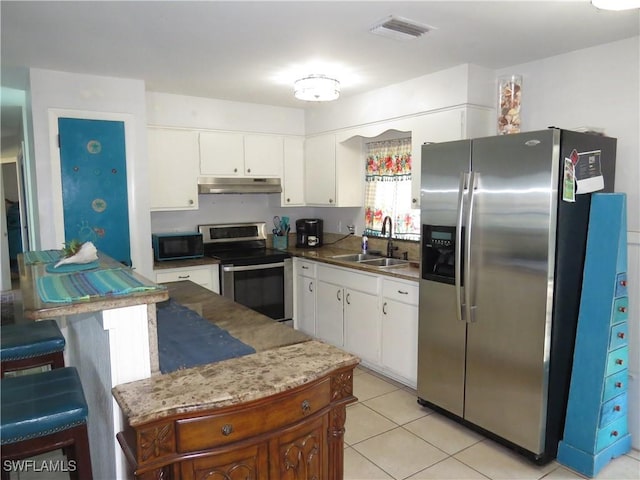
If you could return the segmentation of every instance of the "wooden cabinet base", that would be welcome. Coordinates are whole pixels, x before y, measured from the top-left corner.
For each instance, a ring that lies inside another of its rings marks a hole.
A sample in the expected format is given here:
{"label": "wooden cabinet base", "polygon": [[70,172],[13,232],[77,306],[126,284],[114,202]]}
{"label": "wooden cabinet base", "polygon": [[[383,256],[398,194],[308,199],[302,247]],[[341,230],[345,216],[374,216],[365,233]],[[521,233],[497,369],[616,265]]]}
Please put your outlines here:
{"label": "wooden cabinet base", "polygon": [[300,480],[341,480],[343,476],[344,427],[346,419],[346,405],[357,400],[353,395],[353,366],[335,370],[296,388],[250,402],[219,408],[181,414],[129,427],[116,435],[131,468],[131,475],[140,480],[201,480],[205,479]]}

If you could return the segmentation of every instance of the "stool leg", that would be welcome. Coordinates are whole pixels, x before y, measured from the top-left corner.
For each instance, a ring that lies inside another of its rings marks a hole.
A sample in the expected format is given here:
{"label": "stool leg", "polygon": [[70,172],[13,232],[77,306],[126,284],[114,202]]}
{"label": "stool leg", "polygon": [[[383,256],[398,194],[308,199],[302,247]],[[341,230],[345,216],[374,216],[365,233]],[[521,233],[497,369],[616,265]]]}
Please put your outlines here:
{"label": "stool leg", "polygon": [[70,478],[74,480],[92,480],[92,469],[89,442],[86,424],[74,427],[73,431],[74,441],[73,445],[65,449],[65,454],[70,454],[76,463],[76,469],[72,472],[70,472]]}

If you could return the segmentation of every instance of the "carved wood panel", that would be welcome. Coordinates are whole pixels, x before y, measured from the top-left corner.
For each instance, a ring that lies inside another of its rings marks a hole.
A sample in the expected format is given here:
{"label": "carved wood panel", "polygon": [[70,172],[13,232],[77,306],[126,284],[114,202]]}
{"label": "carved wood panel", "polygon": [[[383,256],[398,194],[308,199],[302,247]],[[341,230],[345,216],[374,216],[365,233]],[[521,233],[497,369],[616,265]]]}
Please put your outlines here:
{"label": "carved wood panel", "polygon": [[277,462],[279,466],[277,480],[326,480],[326,424],[327,414],[308,424],[303,425],[284,434],[274,440],[278,443],[277,456]]}
{"label": "carved wood panel", "polygon": [[182,466],[182,480],[268,480],[268,448],[266,443],[260,443],[225,453],[190,461],[184,462]]}

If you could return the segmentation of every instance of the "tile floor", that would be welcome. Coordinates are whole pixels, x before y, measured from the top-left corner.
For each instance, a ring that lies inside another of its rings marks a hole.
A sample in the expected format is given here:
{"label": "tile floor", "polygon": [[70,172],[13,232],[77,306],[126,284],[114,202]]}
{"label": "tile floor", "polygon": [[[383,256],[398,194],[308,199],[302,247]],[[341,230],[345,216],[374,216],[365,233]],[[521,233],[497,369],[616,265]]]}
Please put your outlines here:
{"label": "tile floor", "polygon": [[[415,391],[378,375],[359,366],[354,377],[354,394],[360,401],[347,407],[344,460],[344,480],[411,479],[453,479],[457,480],[472,479],[516,480],[537,479],[579,479],[586,478],[555,462],[542,466],[537,466],[515,454],[510,450],[454,422],[439,414],[417,404]],[[633,450],[627,455],[621,456],[607,465],[596,478],[600,480],[640,479],[640,451]]]}
{"label": "tile floor", "polygon": [[[554,462],[542,467],[536,466],[496,443],[483,437],[432,411],[417,404],[415,391],[378,375],[359,366],[354,377],[354,393],[359,399],[358,403],[350,405],[347,410],[344,459],[344,480],[412,479],[417,480],[471,480],[475,479],[512,480],[569,480],[586,478]],[[597,476],[596,480],[640,480],[640,451],[633,450],[629,454],[618,458],[607,465]],[[67,480],[69,475],[62,473],[37,473],[32,471],[27,473],[11,473],[11,480]],[[61,458],[58,452],[38,458]]]}

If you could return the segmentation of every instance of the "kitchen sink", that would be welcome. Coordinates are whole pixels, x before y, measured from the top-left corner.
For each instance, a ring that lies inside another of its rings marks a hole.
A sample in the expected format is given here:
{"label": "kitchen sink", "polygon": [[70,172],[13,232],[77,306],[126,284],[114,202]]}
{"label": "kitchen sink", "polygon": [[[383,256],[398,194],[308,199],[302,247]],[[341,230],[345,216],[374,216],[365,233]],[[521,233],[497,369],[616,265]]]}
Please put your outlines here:
{"label": "kitchen sink", "polygon": [[362,260],[358,262],[365,265],[380,267],[401,266],[407,266],[411,263],[407,260],[393,258],[389,258],[383,257],[385,258],[379,258],[367,260]]}
{"label": "kitchen sink", "polygon": [[379,260],[385,259],[379,255],[369,254],[365,254],[359,253],[361,254],[347,254],[334,256],[330,257],[333,259],[351,262],[360,262],[374,259]]}

